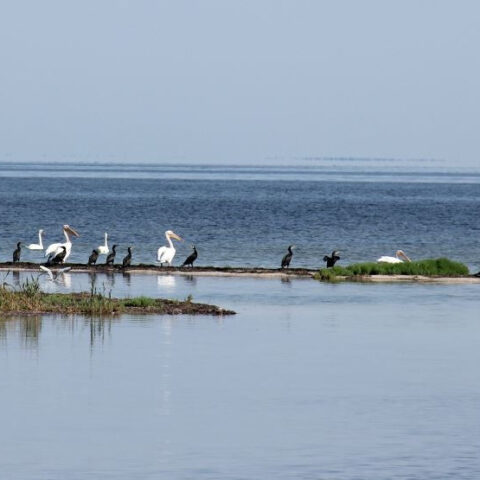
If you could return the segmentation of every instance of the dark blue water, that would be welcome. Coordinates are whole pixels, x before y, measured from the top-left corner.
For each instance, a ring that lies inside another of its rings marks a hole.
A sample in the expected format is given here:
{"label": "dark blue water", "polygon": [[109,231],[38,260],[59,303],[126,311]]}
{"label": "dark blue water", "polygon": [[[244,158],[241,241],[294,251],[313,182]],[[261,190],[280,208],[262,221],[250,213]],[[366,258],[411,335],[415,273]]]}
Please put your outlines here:
{"label": "dark blue water", "polygon": [[[393,255],[397,249],[403,249],[412,259],[445,256],[467,263],[472,270],[480,268],[480,177],[476,174],[458,176],[455,172],[368,171],[334,168],[270,168],[170,167],[163,169],[157,166],[19,166],[5,165],[0,168],[0,260],[10,260],[16,241],[37,242],[37,229],[45,229],[45,244],[63,241],[61,226],[67,222],[82,235],[74,241],[71,261],[84,263],[93,248],[102,243],[105,230],[110,234],[110,244],[120,244],[119,257],[125,255],[127,245],[134,245],[134,262],[154,263],[158,246],[165,244],[164,231],[170,228],[187,240],[179,245],[174,263],[178,265],[190,252],[190,244],[195,243],[199,251],[198,265],[277,267],[289,243],[298,246],[291,266],[319,267],[323,256],[335,249],[341,250],[342,263],[373,260],[382,255]],[[41,253],[24,251],[23,260],[41,261]]]}

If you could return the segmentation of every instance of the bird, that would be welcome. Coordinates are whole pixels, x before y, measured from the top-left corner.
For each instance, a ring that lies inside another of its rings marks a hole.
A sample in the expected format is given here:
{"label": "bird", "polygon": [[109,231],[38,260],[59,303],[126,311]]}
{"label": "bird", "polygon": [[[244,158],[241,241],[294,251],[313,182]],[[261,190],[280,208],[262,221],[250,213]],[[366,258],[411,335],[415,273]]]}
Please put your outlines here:
{"label": "bird", "polygon": [[94,265],[98,259],[99,253],[97,249],[94,249],[89,257],[87,265]]}
{"label": "bird", "polygon": [[61,252],[61,246],[65,246],[66,252],[64,260],[65,262],[70,255],[72,247],[72,245],[69,234],[79,237],[79,235],[73,228],[68,225],[63,225],[63,232],[65,236],[66,242],[62,243],[56,243],[49,245],[45,252],[45,257],[49,257],[48,260],[49,261]]}
{"label": "bird", "polygon": [[377,262],[382,263],[403,263],[404,261],[409,262],[411,262],[410,258],[401,250],[397,250],[395,254],[395,257],[389,256],[383,256],[377,259]]}
{"label": "bird", "polygon": [[116,252],[117,245],[113,245],[112,248],[112,252],[108,254],[105,264],[108,265],[113,265],[114,263]]}
{"label": "bird", "polygon": [[195,245],[192,245],[193,252],[191,253],[183,263],[181,266],[182,267],[189,265],[193,268],[193,264],[196,259],[197,259],[198,255],[197,249],[196,249]]}
{"label": "bird", "polygon": [[130,266],[131,262],[132,254],[132,248],[134,247],[129,246],[127,250],[129,250],[128,251],[127,255],[123,258],[122,263],[123,268]]}
{"label": "bird", "polygon": [[293,256],[293,252],[292,249],[295,248],[295,245],[289,245],[288,247],[288,251],[284,256],[282,259],[281,266],[282,270],[284,268],[288,268],[290,264],[291,260]]}
{"label": "bird", "polygon": [[64,263],[67,255],[67,251],[66,247],[63,245],[61,246],[60,247],[60,252],[48,259],[47,264],[52,265],[57,264]]}
{"label": "bird", "polygon": [[43,250],[44,247],[43,246],[42,235],[44,231],[43,229],[40,229],[38,233],[39,241],[38,245],[33,243],[28,245],[25,247],[30,250]]}
{"label": "bird", "polygon": [[49,278],[52,282],[56,282],[58,277],[71,270],[71,267],[67,267],[53,271],[43,265],[40,265],[40,269],[44,272],[40,275],[45,274],[47,274]]}
{"label": "bird", "polygon": [[175,255],[176,251],[175,247],[174,247],[171,239],[173,238],[180,241],[184,240],[176,234],[170,230],[165,231],[165,236],[169,245],[170,246],[163,246],[158,249],[157,256],[157,262],[163,267],[163,263],[167,263],[171,266],[172,261]]}
{"label": "bird", "polygon": [[97,249],[99,254],[105,254],[105,255],[109,253],[109,249],[107,241],[108,237],[108,235],[106,231],[104,234],[104,245],[100,245]]}
{"label": "bird", "polygon": [[21,251],[21,249],[22,243],[20,242],[17,243],[17,248],[14,250],[13,255],[13,262],[15,263],[20,261]]}
{"label": "bird", "polygon": [[340,257],[338,256],[340,252],[338,251],[333,251],[330,257],[328,256],[324,256],[323,259],[324,262],[327,262],[327,268],[333,267],[338,260],[340,260]]}

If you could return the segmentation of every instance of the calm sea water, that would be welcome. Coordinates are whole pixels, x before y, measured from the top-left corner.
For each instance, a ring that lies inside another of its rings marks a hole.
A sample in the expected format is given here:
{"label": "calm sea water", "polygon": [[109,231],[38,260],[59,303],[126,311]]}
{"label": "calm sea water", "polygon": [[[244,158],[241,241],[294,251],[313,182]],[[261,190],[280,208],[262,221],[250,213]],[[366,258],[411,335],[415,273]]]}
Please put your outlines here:
{"label": "calm sea water", "polygon": [[[323,256],[335,249],[341,250],[342,263],[372,260],[402,248],[412,259],[445,256],[465,262],[476,272],[480,267],[480,173],[386,168],[381,169],[328,166],[286,168],[155,166],[123,166],[66,165],[0,165],[0,260],[10,260],[17,241],[36,242],[38,229],[45,229],[45,244],[63,241],[61,226],[66,223],[72,225],[82,236],[74,241],[71,262],[85,262],[92,249],[103,243],[103,232],[109,232],[110,244],[119,243],[119,258],[123,257],[129,244],[134,246],[134,262],[154,263],[158,246],[165,244],[164,231],[170,228],[187,240],[177,245],[177,266],[189,254],[192,242],[199,250],[198,265],[276,267],[291,242],[298,246],[291,266],[321,267]],[[41,261],[41,253],[24,250],[23,260]]]}
{"label": "calm sea water", "polygon": [[[479,285],[363,284],[325,284],[306,279],[284,280],[157,275],[66,274],[64,284],[56,285],[41,277],[42,289],[49,292],[88,291],[91,282],[114,296],[148,295],[210,302],[238,311],[236,316],[221,318],[207,317],[123,316],[104,319],[75,316],[39,316],[0,318],[0,477],[14,480],[115,479],[379,479],[475,479],[480,477],[479,447],[480,361]],[[446,255],[466,262],[478,270],[478,228],[480,184],[477,174],[416,170],[330,168],[178,168],[115,166],[9,166],[0,167],[0,257],[8,260],[16,240],[34,241],[37,228],[45,228],[48,242],[61,240],[61,224],[70,223],[83,235],[74,244],[72,260],[82,261],[101,240],[105,229],[122,248],[134,243],[136,260],[151,263],[168,227],[199,246],[199,264],[276,266],[289,242],[298,244],[294,265],[319,266],[321,257],[334,248],[343,249],[342,263],[370,259],[402,248],[413,258]],[[16,285],[32,274],[16,272],[1,280]],[[177,263],[188,253],[188,246],[179,245]],[[40,260],[32,251],[24,259]]]}
{"label": "calm sea water", "polygon": [[[0,462],[2,477],[10,479],[248,479],[269,478],[292,479],[476,479],[480,474],[480,420],[477,412],[480,400],[480,335],[478,286],[322,284],[311,280],[293,281],[147,275],[117,276],[114,282],[107,276],[98,275],[98,283],[107,285],[115,295],[165,295],[182,298],[191,293],[197,301],[215,301],[238,312],[233,318],[193,317],[126,316],[112,319],[51,316],[0,319]],[[81,289],[88,281],[88,275],[70,275],[70,289]]]}

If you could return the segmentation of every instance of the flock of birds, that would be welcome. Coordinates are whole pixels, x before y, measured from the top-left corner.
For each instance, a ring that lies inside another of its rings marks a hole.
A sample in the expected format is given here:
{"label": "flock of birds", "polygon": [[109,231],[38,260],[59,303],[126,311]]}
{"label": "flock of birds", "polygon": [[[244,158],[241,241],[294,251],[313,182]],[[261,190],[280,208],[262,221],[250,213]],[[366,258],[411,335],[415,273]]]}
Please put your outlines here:
{"label": "flock of birds", "polygon": [[[68,225],[63,225],[63,233],[65,238],[65,242],[54,243],[45,248],[46,265],[55,265],[64,264],[70,256],[72,249],[72,237],[79,237],[79,235],[73,228]],[[105,265],[114,265],[117,252],[118,245],[114,244],[110,250],[108,243],[108,234],[104,233],[104,243],[93,250],[88,259],[87,266],[95,265],[101,255],[106,255]],[[183,239],[172,231],[169,230],[164,233],[167,240],[167,245],[160,247],[157,252],[157,262],[162,266],[165,264],[171,265],[176,252],[172,239],[183,241]],[[13,263],[20,262],[22,249],[22,246],[30,250],[37,251],[44,251],[43,238],[44,229],[40,229],[38,233],[38,243],[33,243],[25,245],[21,242],[17,242],[16,248],[13,253]],[[193,264],[199,255],[195,245],[192,245],[193,252],[187,258],[183,263],[182,267],[189,266],[193,267]],[[128,267],[131,265],[133,245],[127,248],[127,253],[122,260],[122,267]]]}
{"label": "flock of birds", "polygon": [[[54,243],[49,245],[45,250],[46,263],[48,266],[64,264],[71,254],[72,246],[72,237],[79,237],[79,235],[73,228],[68,225],[63,225],[63,233],[65,237],[65,242]],[[157,261],[162,267],[165,263],[171,266],[176,253],[176,250],[172,240],[183,241],[183,239],[171,230],[166,230],[165,235],[168,244],[160,247],[157,252]],[[108,234],[104,233],[104,243],[93,250],[88,259],[87,266],[95,265],[101,255],[106,255],[105,265],[114,265],[117,252],[118,245],[114,244],[110,250],[108,243]],[[42,229],[38,231],[39,242],[26,245],[19,241],[13,253],[13,263],[19,262],[21,257],[22,246],[30,250],[44,251],[42,234],[45,232]],[[376,260],[382,263],[395,263],[410,262],[409,258],[402,250],[398,250],[394,257],[390,256],[383,256]],[[286,253],[283,257],[281,263],[281,269],[289,268],[293,255],[293,250],[296,245],[289,245]],[[324,256],[323,260],[326,264],[327,268],[333,267],[340,258],[339,253],[341,252],[334,250],[330,256]],[[193,251],[186,259],[180,267],[189,266],[193,268],[193,265],[198,256],[197,248],[192,244]],[[127,253],[122,260],[122,267],[125,268],[131,266],[133,246],[128,246]],[[44,266],[43,270],[48,270],[51,277],[53,273]]]}

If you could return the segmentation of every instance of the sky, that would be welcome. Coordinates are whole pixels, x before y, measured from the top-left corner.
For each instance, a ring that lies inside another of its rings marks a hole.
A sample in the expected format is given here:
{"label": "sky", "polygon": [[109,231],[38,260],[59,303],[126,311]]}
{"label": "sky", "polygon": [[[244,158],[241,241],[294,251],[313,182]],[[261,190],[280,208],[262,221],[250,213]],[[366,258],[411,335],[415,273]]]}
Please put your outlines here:
{"label": "sky", "polygon": [[406,0],[399,1],[217,0],[138,0],[26,1],[2,2],[0,9],[0,161],[5,162],[137,162],[261,164],[278,160],[292,164],[304,158],[339,157],[421,159],[439,159],[449,166],[479,166],[480,63],[478,49],[480,45],[480,1]]}

